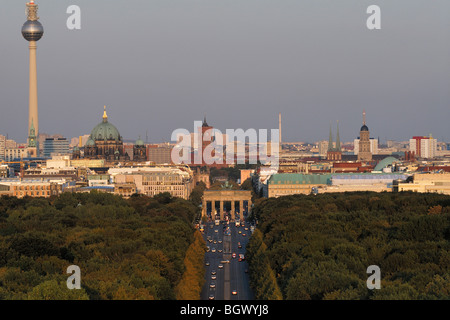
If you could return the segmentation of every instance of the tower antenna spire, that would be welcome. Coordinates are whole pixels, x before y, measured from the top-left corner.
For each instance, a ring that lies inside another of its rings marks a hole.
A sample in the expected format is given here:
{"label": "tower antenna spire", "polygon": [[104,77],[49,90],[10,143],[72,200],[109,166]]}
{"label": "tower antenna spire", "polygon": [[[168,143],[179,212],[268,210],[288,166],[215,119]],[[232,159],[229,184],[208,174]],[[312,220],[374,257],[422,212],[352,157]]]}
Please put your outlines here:
{"label": "tower antenna spire", "polygon": [[37,78],[37,70],[36,53],[37,47],[36,43],[42,38],[44,31],[42,24],[38,21],[39,19],[37,14],[38,6],[31,0],[26,5],[26,9],[27,21],[23,24],[21,32],[25,40],[29,41],[29,82],[28,127],[28,134],[34,125],[36,139],[39,135],[38,101]]}
{"label": "tower antenna spire", "polygon": [[364,108],[363,111],[363,125],[366,125],[366,113]]}

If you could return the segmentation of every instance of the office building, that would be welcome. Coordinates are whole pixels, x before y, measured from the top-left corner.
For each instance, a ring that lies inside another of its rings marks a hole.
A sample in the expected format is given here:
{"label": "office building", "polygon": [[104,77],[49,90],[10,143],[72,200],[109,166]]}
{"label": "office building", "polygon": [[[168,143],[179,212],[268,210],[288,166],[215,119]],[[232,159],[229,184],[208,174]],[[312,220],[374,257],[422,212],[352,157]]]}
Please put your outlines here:
{"label": "office building", "polygon": [[68,154],[69,152],[69,141],[65,138],[47,138],[44,142],[43,149],[44,157],[50,157],[53,155],[59,155]]}

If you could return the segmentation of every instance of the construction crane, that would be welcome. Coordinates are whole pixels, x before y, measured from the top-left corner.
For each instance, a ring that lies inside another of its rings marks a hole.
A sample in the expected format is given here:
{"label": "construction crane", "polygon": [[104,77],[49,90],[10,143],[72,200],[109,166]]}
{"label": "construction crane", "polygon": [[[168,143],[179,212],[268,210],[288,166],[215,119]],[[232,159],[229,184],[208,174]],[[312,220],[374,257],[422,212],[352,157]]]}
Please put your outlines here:
{"label": "construction crane", "polygon": [[29,161],[19,160],[21,161],[2,161],[1,160],[0,165],[7,164],[20,164],[20,177],[23,178],[24,174],[24,162],[31,162]]}

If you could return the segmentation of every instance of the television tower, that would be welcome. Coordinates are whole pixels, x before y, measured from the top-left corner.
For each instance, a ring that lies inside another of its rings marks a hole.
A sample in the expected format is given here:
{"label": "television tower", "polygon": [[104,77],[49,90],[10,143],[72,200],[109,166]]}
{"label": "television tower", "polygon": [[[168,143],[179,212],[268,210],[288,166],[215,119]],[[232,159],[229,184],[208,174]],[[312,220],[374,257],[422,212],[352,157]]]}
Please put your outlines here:
{"label": "television tower", "polygon": [[38,7],[33,0],[26,4],[27,21],[24,24],[21,31],[23,36],[29,43],[29,59],[30,57],[29,66],[29,112],[28,135],[30,135],[30,131],[34,128],[34,133],[37,139],[39,133],[38,108],[37,85],[37,75],[36,54],[37,42],[43,36],[44,30],[42,25],[39,21],[37,14]]}

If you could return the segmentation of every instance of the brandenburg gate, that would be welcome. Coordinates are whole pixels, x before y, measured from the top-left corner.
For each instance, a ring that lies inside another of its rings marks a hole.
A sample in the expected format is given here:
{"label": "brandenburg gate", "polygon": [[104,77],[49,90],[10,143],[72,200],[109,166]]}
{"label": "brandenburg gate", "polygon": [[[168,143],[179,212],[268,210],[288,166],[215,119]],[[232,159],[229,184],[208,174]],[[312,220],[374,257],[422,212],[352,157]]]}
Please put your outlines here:
{"label": "brandenburg gate", "polygon": [[235,218],[235,205],[236,201],[239,201],[239,206],[240,220],[244,220],[244,201],[248,201],[248,208],[249,212],[252,204],[251,198],[252,196],[251,191],[245,190],[226,190],[205,190],[203,194],[202,203],[202,217],[207,215],[207,205],[209,201],[211,204],[211,216],[214,217],[216,202],[220,203],[219,213],[220,215],[220,220],[224,220],[224,202],[231,202],[231,219],[234,220]]}

